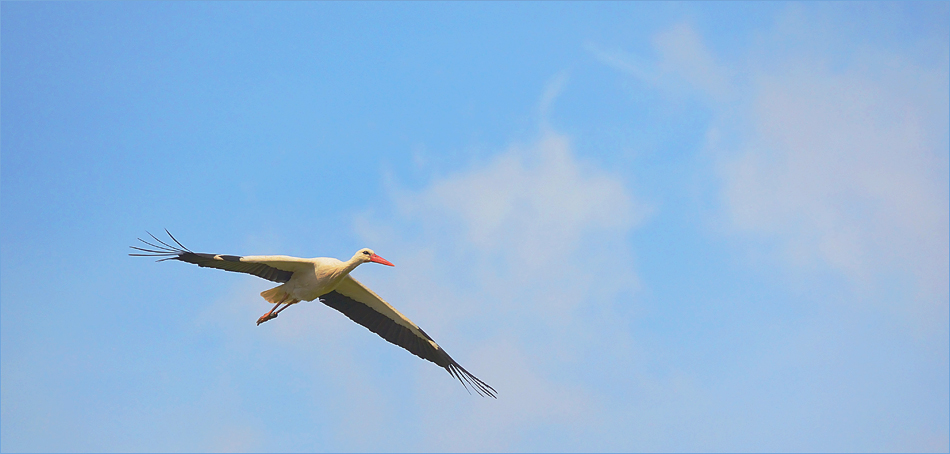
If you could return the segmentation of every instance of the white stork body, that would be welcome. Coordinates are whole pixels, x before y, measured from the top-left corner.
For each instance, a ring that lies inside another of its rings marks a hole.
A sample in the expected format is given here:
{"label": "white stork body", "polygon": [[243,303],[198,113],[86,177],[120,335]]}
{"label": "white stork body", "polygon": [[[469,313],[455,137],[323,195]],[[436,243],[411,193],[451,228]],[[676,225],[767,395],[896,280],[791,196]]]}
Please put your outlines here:
{"label": "white stork body", "polygon": [[286,256],[238,256],[198,253],[191,252],[168,233],[178,248],[153,237],[161,246],[139,239],[154,249],[132,248],[146,253],[129,255],[138,256],[163,257],[160,261],[173,259],[208,267],[250,274],[283,284],[261,293],[262,298],[275,305],[270,311],[258,319],[258,325],[274,318],[286,308],[301,301],[311,301],[318,299],[386,340],[444,368],[464,385],[468,384],[479,394],[495,397],[495,390],[468,372],[456,362],[420,328],[371,290],[349,275],[360,264],[371,262],[394,266],[368,249],[361,249],[348,261],[322,257],[309,259]]}
{"label": "white stork body", "polygon": [[[322,295],[334,290],[349,273],[364,261],[359,260],[361,254],[357,253],[351,260],[344,262],[334,258],[320,258],[304,259],[286,256],[248,256],[240,257],[241,262],[263,264],[281,270],[293,273],[289,281],[269,291],[281,296],[286,295],[299,301],[312,301]],[[270,297],[264,296],[267,300],[273,303],[278,303]]]}

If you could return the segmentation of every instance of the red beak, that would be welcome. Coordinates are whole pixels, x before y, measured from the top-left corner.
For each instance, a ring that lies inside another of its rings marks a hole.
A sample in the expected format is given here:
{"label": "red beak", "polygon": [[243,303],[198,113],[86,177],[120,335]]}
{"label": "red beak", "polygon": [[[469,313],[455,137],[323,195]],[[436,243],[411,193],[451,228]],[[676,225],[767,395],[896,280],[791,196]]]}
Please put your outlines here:
{"label": "red beak", "polygon": [[378,263],[389,266],[394,266],[392,263],[376,254],[372,254],[369,261],[373,262]]}

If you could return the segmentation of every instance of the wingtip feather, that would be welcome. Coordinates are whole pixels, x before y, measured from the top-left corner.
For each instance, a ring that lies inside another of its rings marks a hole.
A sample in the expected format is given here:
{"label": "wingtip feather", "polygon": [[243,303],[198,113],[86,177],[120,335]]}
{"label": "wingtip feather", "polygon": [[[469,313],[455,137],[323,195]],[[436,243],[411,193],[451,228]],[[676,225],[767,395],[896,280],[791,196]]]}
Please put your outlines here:
{"label": "wingtip feather", "polygon": [[462,383],[466,390],[470,393],[469,386],[479,395],[483,397],[491,397],[497,399],[497,391],[489,385],[473,375],[457,363],[453,361],[446,368],[452,375]]}
{"label": "wingtip feather", "polygon": [[162,257],[168,257],[158,261],[173,259],[178,257],[182,254],[190,251],[183,247],[179,248],[172,246],[165,242],[159,239],[154,235],[149,232],[146,232],[149,236],[155,240],[158,244],[140,238],[136,238],[141,242],[152,249],[134,246],[130,246],[131,249],[143,252],[141,253],[130,253],[129,256]]}

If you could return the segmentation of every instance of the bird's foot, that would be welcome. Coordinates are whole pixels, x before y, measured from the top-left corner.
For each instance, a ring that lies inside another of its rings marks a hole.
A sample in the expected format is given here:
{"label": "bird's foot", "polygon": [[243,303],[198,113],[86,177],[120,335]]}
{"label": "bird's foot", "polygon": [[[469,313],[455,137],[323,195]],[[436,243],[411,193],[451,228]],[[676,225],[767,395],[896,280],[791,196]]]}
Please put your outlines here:
{"label": "bird's foot", "polygon": [[267,321],[277,317],[277,313],[267,313],[262,316],[257,320],[257,324],[258,326],[263,323]]}

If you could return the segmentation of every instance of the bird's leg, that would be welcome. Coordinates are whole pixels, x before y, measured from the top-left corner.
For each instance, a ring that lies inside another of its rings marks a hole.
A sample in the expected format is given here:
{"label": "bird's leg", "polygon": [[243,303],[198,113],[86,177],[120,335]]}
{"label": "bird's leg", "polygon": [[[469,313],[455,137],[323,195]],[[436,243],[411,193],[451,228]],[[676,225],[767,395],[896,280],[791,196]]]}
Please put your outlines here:
{"label": "bird's leg", "polygon": [[285,309],[289,307],[296,302],[297,302],[295,299],[294,301],[286,303],[283,307],[276,311],[273,315],[273,317],[277,317],[278,314]]}
{"label": "bird's leg", "polygon": [[[260,317],[257,321],[257,325],[261,325],[260,324],[276,317],[279,312],[275,313],[275,310],[283,303],[276,303],[274,307],[268,312]],[[288,307],[285,304],[284,308]]]}

